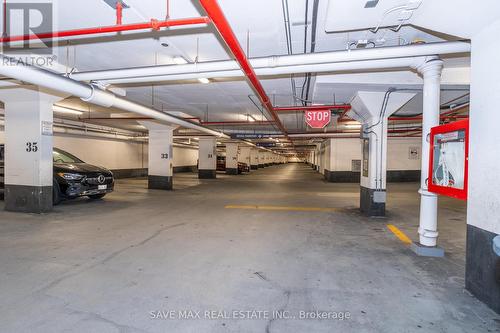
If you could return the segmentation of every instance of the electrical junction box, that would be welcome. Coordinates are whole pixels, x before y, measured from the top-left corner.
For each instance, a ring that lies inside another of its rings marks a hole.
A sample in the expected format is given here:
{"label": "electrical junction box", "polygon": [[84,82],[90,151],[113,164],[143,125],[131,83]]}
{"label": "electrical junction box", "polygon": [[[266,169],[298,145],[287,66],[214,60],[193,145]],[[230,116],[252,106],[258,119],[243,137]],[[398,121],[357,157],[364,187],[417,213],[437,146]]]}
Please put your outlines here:
{"label": "electrical junction box", "polygon": [[428,190],[431,192],[467,201],[468,174],[469,120],[455,122],[432,128],[430,136],[430,150],[429,169]]}

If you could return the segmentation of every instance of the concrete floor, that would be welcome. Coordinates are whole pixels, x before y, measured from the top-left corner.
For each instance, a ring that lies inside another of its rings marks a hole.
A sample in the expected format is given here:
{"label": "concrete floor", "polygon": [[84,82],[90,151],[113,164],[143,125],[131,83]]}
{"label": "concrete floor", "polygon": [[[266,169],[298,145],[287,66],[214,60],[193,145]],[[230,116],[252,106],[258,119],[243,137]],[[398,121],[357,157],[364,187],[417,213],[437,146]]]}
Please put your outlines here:
{"label": "concrete floor", "polygon": [[[417,184],[391,184],[389,188],[388,219],[371,219],[362,217],[357,213],[359,185],[325,183],[320,176],[302,163],[257,170],[250,175],[233,176],[219,175],[219,179],[199,181],[194,174],[175,175],[175,192],[147,191],[145,179],[119,180],[115,193],[98,202],[90,202],[84,199],[63,203],[50,214],[41,216],[7,213],[0,202],[0,332],[500,332],[500,317],[464,290],[465,204],[446,198],[440,201],[440,244],[448,251],[443,259],[418,258],[386,228],[390,222],[417,240],[418,208]],[[339,207],[338,211],[314,211],[225,209],[225,205],[266,205],[290,207]],[[233,311],[281,311],[294,319],[273,319],[272,313],[239,313],[260,317],[256,319],[215,318],[221,313],[213,313],[206,320],[204,311],[225,311],[231,316]],[[331,318],[349,312],[350,319],[299,319],[300,311],[322,311]],[[179,312],[173,313],[174,319],[164,318],[170,310],[200,311],[201,319],[178,319]]]}

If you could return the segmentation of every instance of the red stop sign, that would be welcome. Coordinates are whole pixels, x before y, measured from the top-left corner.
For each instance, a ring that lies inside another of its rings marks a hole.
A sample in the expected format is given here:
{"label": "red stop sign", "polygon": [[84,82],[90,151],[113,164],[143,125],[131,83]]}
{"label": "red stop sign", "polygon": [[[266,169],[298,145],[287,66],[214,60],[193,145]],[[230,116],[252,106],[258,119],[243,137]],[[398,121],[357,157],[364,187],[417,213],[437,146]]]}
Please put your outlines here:
{"label": "red stop sign", "polygon": [[308,110],[304,113],[306,125],[307,124],[312,128],[323,128],[329,124],[331,120],[331,111],[329,110]]}

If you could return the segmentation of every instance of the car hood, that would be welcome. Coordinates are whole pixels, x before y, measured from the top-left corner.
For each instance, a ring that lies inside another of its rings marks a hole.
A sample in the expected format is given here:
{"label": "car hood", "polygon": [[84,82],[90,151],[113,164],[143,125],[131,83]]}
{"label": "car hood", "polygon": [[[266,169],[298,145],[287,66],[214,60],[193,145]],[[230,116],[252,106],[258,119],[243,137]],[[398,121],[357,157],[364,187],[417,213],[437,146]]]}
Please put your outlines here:
{"label": "car hood", "polygon": [[70,172],[85,173],[100,172],[105,173],[109,173],[111,172],[107,169],[89,164],[85,163],[54,163],[54,171],[57,172]]}

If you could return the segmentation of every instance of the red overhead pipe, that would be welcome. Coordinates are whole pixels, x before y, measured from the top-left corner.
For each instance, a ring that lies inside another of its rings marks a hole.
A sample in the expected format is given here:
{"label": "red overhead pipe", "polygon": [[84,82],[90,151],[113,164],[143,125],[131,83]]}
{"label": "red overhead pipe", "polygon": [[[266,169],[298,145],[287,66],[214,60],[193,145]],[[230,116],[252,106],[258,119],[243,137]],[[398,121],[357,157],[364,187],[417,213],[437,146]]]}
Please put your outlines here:
{"label": "red overhead pipe", "polygon": [[121,25],[107,26],[61,31],[49,32],[38,34],[14,36],[8,36],[0,38],[1,43],[31,40],[35,40],[37,39],[42,40],[52,38],[59,38],[76,36],[100,34],[139,30],[147,30],[149,29],[157,31],[162,28],[180,26],[202,24],[207,24],[211,22],[210,18],[206,17],[197,17],[193,18],[175,19],[170,20],[160,21],[152,18],[150,22]]}
{"label": "red overhead pipe", "polygon": [[121,0],[117,0],[116,5],[116,25],[122,25],[123,9],[123,5]]}
{"label": "red overhead pipe", "polygon": [[275,110],[271,102],[251,65],[246,56],[237,39],[222,11],[216,0],[199,0],[201,5],[204,9],[221,36],[231,51],[237,61],[252,87],[258,96],[262,104],[271,115],[279,128],[286,136],[287,132]]}
{"label": "red overhead pipe", "polygon": [[294,106],[278,107],[274,107],[274,110],[278,112],[300,111],[317,110],[322,110],[339,109],[350,110],[352,106],[343,104],[341,105],[322,105],[300,106]]}

